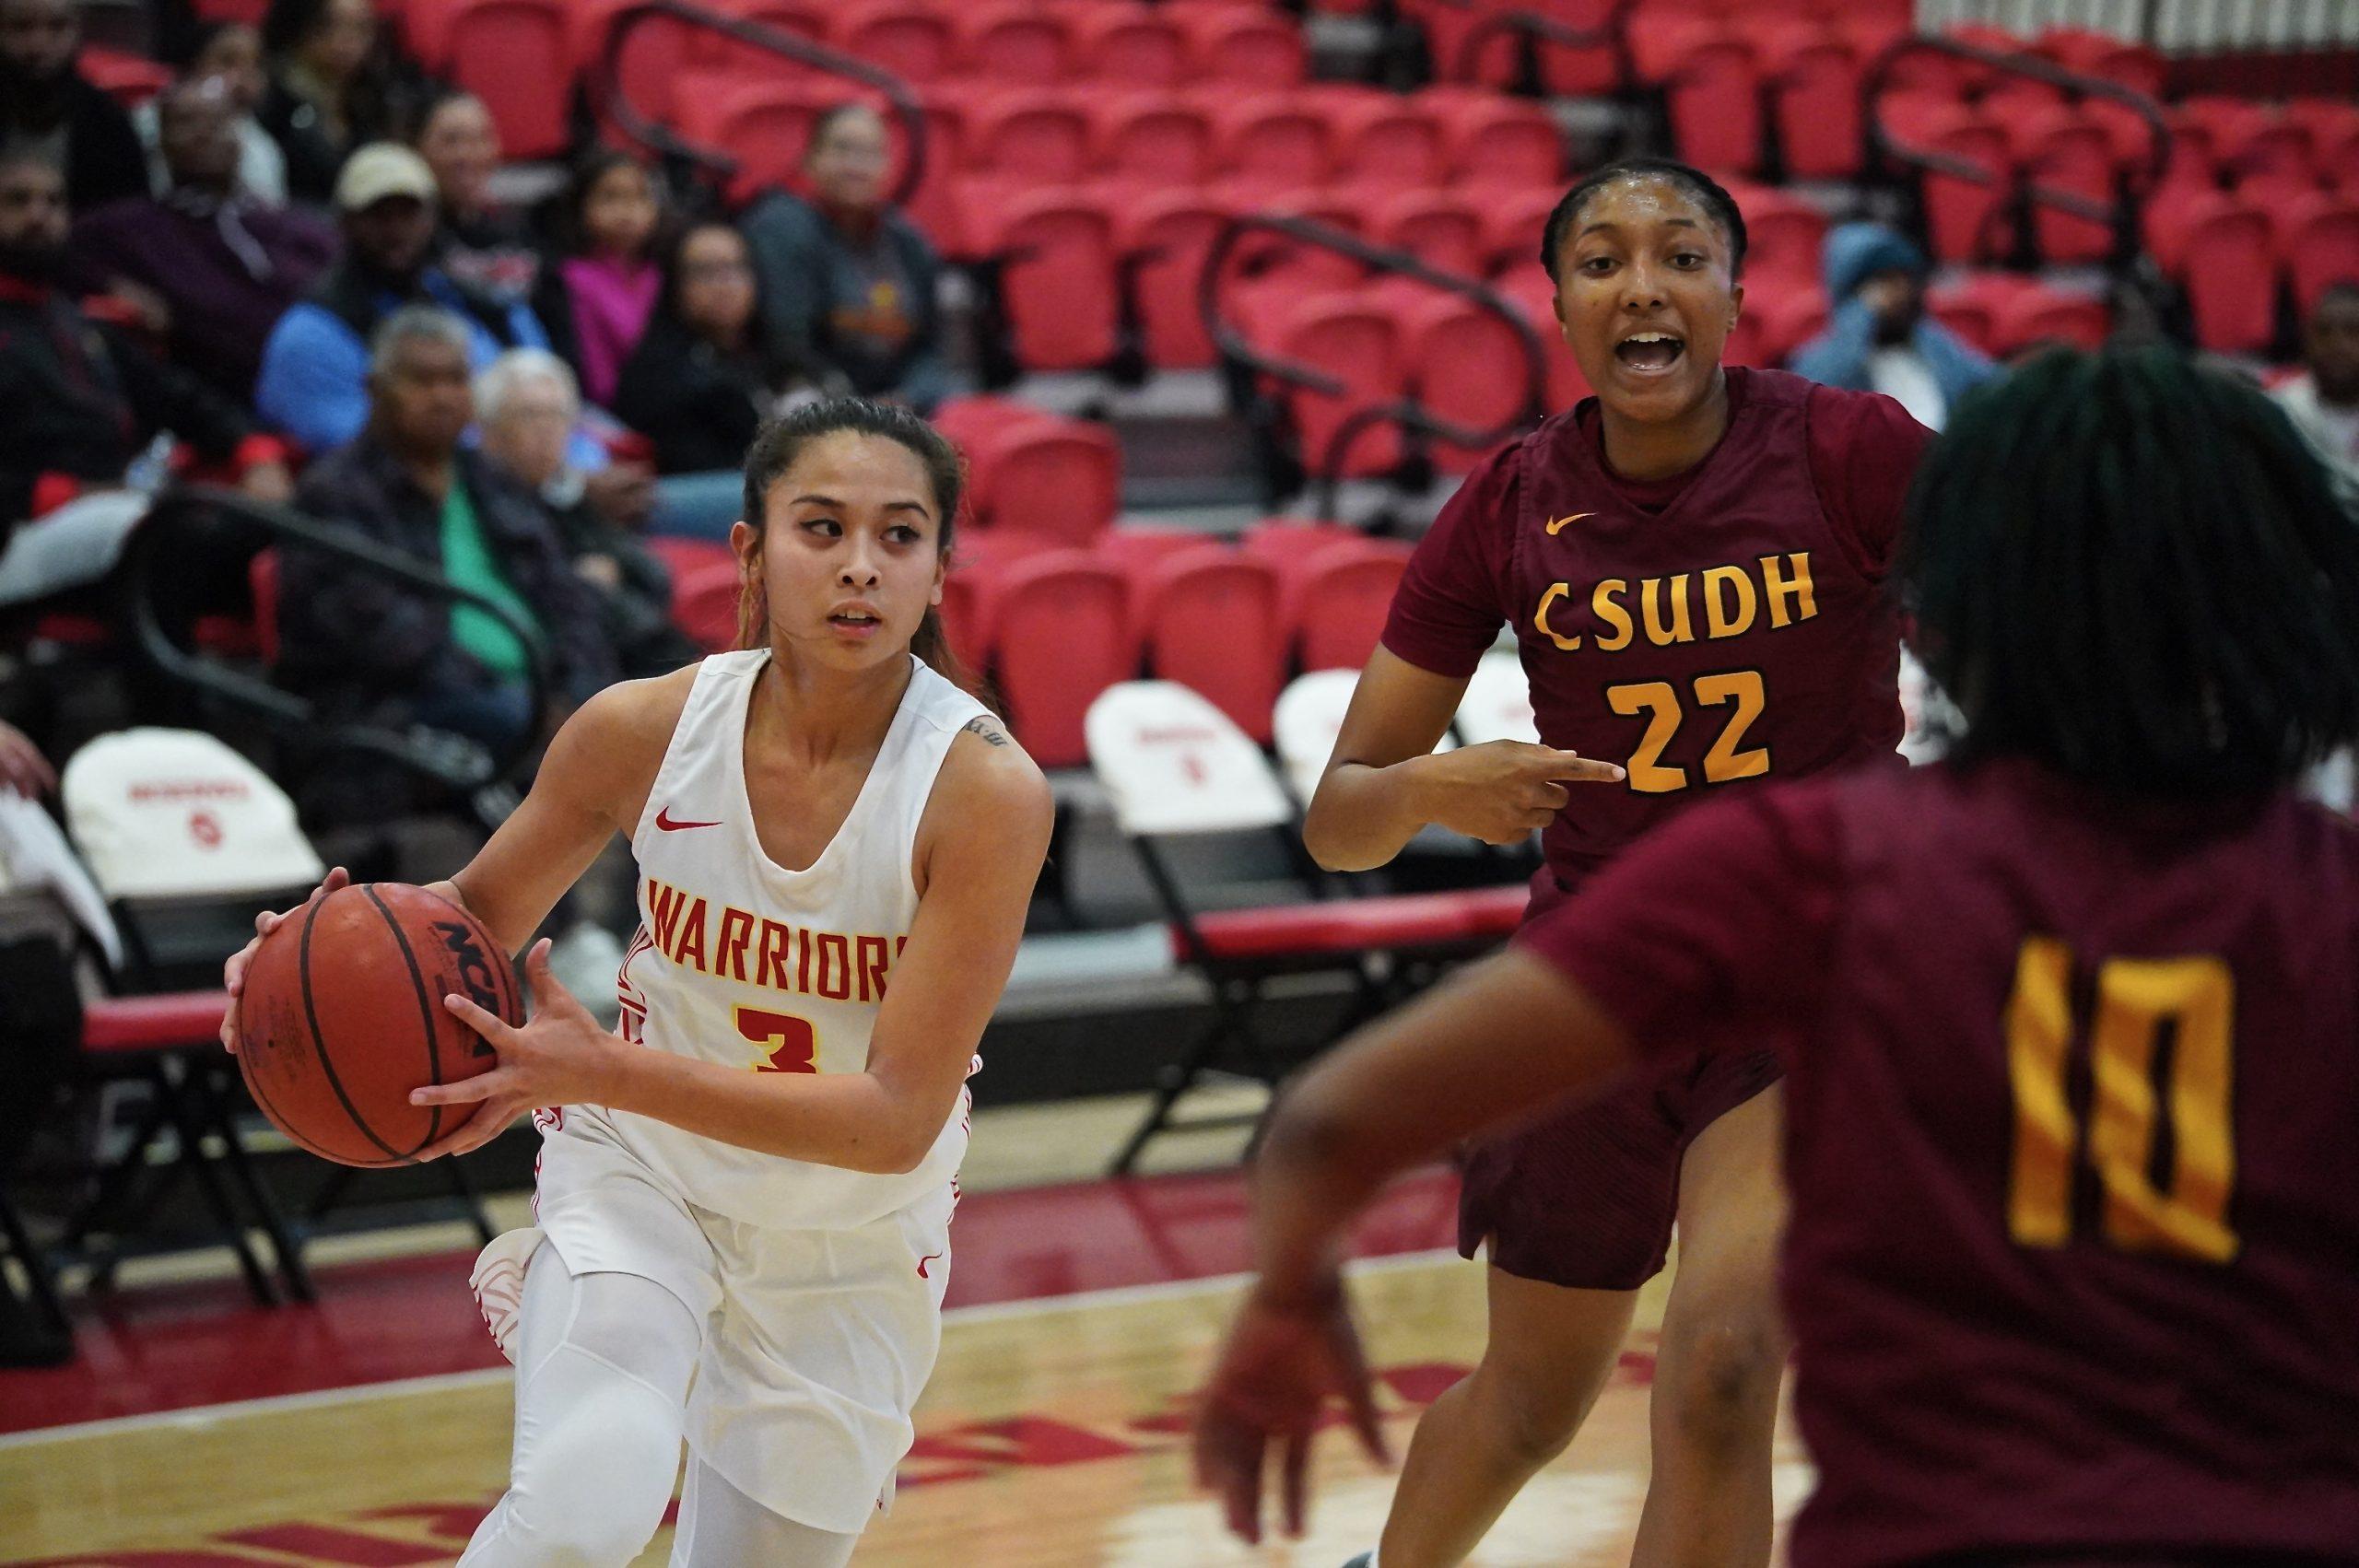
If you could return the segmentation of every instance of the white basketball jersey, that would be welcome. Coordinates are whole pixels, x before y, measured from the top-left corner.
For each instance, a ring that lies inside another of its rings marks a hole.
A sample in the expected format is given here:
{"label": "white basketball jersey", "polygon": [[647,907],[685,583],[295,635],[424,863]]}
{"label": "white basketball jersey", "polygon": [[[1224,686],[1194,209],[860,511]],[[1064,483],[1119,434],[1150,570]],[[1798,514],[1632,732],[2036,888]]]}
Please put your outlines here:
{"label": "white basketball jersey", "polygon": [[[770,654],[757,649],[704,659],[635,833],[640,924],[618,974],[624,1035],[648,1046],[753,1072],[851,1072],[865,1070],[874,1024],[919,904],[911,872],[919,822],[956,734],[986,708],[912,655],[912,677],[866,780],[836,836],[807,870],[788,871],[769,860],[757,836],[743,760],[749,704]],[[575,1132],[621,1144],[694,1205],[744,1223],[780,1228],[839,1230],[867,1224],[950,1184],[966,1149],[968,1098],[964,1092],[925,1160],[909,1175],[867,1174],[759,1153],[708,1139],[646,1117],[588,1106],[570,1107],[549,1135],[551,1159]]]}

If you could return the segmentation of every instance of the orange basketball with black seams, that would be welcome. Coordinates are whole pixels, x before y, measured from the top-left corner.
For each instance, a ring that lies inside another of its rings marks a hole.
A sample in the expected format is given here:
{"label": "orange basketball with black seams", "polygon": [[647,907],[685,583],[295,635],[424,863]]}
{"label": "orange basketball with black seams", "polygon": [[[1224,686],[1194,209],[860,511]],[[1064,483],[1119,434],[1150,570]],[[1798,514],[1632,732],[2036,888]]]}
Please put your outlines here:
{"label": "orange basketball with black seams", "polygon": [[523,1022],[522,997],[510,957],[477,919],[440,896],[412,884],[354,883],[294,912],[260,943],[247,970],[239,1006],[240,1066],[250,1094],[265,1115],[299,1147],[342,1164],[373,1167],[404,1164],[475,1113],[475,1106],[414,1106],[407,1097],[417,1087],[465,1080],[497,1066],[494,1047],[446,1009],[445,996],[462,994],[513,1025]]}

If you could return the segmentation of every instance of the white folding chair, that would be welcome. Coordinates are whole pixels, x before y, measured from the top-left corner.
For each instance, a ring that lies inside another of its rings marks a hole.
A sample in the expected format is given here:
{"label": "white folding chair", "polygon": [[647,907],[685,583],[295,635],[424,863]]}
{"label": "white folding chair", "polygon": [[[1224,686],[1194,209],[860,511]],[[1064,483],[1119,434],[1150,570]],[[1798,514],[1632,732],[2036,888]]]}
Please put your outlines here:
{"label": "white folding chair", "polygon": [[[1463,951],[1479,941],[1466,898],[1454,895],[1339,898],[1302,849],[1293,827],[1295,813],[1274,770],[1257,746],[1209,701],[1185,687],[1167,682],[1133,682],[1111,687],[1092,704],[1084,727],[1091,765],[1168,917],[1176,959],[1203,976],[1211,990],[1214,1019],[1182,1059],[1162,1074],[1150,1113],[1114,1162],[1113,1174],[1126,1174],[1155,1134],[1178,1125],[1170,1115],[1177,1101],[1208,1073],[1229,1072],[1274,1085],[1281,1069],[1254,1027],[1253,1015],[1265,982],[1276,975],[1329,972],[1350,977],[1355,998],[1340,1028],[1347,1028],[1383,1005],[1391,989],[1382,960],[1410,952],[1429,956]],[[1195,909],[1163,848],[1164,839],[1225,835],[1275,834],[1307,897],[1302,902],[1207,911]],[[1235,1125],[1247,1118],[1229,1117],[1187,1122],[1188,1127]]]}

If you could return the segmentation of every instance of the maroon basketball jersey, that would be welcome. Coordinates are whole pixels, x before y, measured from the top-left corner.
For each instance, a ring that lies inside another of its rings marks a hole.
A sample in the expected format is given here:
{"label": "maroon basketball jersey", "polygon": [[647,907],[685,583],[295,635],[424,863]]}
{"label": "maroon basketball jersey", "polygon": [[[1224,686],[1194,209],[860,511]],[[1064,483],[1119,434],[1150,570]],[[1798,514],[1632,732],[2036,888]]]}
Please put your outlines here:
{"label": "maroon basketball jersey", "polygon": [[1850,776],[1689,817],[1640,845],[1527,937],[1528,947],[1573,974],[1649,1049],[1774,1036],[1787,1043],[1790,1220],[1783,1284],[1797,1348],[1796,1410],[1821,1477],[1794,1534],[1793,1561],[1806,1568],[2102,1555],[2119,1562],[2359,1562],[2359,832],[2289,796],[2239,808],[2161,810],[2096,796],[2021,763]]}
{"label": "maroon basketball jersey", "polygon": [[1551,421],[1526,441],[1508,576],[1510,613],[1542,737],[1547,743],[1625,766],[1624,786],[1582,786],[1543,836],[1545,856],[1561,872],[1597,864],[1672,811],[1742,781],[1806,775],[1869,756],[1892,757],[1903,729],[1897,696],[1897,619],[1867,565],[1829,523],[1811,470],[1805,412],[1812,383],[1776,372],[1730,372],[1740,385],[1725,438],[1668,508],[1652,514],[1628,502],[1569,414]]}

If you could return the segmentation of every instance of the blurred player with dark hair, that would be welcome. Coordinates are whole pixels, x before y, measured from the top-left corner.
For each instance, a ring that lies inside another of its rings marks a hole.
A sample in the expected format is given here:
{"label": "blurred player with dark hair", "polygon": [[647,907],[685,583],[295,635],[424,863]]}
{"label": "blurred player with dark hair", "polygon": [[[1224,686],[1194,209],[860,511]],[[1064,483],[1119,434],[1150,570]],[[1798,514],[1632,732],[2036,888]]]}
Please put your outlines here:
{"label": "blurred player with dark hair", "polygon": [[2359,1560],[2359,833],[2294,791],[2306,764],[2359,735],[2359,543],[2293,428],[2260,394],[2153,351],[2050,356],[1966,404],[1918,479],[1900,566],[1929,665],[1965,715],[1965,738],[1944,765],[1804,783],[1697,813],[1651,837],[1497,957],[1379,1024],[1297,1083],[1271,1123],[1257,1174],[1261,1280],[1232,1335],[1201,1416],[1197,1461],[1241,1528],[1255,1522],[1265,1446],[1287,1448],[1293,1507],[1312,1418],[1337,1390],[1373,1425],[1334,1261],[1345,1222],[1393,1172],[1672,1051],[1779,1042],[1787,1069],[1785,1304],[1797,1347],[1796,1412],[1821,1474],[1791,1543],[1796,1564],[2318,1564]]}

